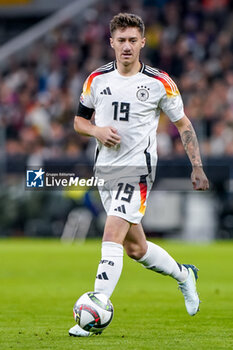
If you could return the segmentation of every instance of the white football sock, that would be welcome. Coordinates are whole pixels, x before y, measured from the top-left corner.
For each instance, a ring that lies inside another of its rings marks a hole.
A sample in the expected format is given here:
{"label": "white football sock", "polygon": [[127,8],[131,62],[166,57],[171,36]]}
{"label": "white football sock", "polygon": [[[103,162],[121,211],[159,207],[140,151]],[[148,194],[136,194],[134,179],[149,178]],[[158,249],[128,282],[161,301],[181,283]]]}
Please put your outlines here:
{"label": "white football sock", "polygon": [[156,272],[161,273],[164,275],[169,275],[175,279],[179,282],[182,282],[186,280],[188,276],[188,270],[182,265],[181,265],[174,260],[164,249],[157,245],[149,241],[147,241],[148,247],[148,249],[146,253],[141,259],[137,260],[138,262],[142,264],[145,268],[150,269]]}
{"label": "white football sock", "polygon": [[120,277],[123,265],[123,245],[113,242],[102,242],[102,253],[101,260],[98,267],[94,290],[103,293],[109,297],[111,296]]}

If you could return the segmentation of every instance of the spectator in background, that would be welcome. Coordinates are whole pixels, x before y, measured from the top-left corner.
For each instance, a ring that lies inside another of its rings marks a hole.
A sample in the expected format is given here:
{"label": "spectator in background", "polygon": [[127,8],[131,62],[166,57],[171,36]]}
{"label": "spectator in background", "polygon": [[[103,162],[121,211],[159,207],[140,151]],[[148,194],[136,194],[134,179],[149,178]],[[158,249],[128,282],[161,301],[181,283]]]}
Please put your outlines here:
{"label": "spectator in background", "polygon": [[[232,155],[233,111],[233,38],[232,3],[228,0],[194,0],[186,2],[179,0],[138,0],[134,2],[120,0],[110,5],[107,0],[97,2],[95,7],[86,10],[78,22],[75,18],[46,34],[46,36],[32,46],[23,61],[15,56],[0,75],[0,124],[6,128],[7,153],[22,153],[27,157],[31,157],[31,151],[27,140],[28,134],[34,135],[41,158],[62,157],[69,150],[74,151],[75,146],[63,147],[69,144],[67,138],[73,127],[72,117],[75,113],[83,79],[97,66],[101,66],[104,62],[112,60],[112,52],[105,43],[108,36],[108,21],[116,12],[124,11],[140,14],[146,23],[147,47],[144,51],[142,59],[147,63],[165,70],[171,74],[180,87],[187,112],[198,131],[205,155]],[[180,148],[172,129],[167,125],[161,125],[161,134],[158,138],[158,147],[161,157],[180,155]],[[84,153],[92,146],[86,138],[78,147]],[[27,133],[26,141],[21,137]]]}

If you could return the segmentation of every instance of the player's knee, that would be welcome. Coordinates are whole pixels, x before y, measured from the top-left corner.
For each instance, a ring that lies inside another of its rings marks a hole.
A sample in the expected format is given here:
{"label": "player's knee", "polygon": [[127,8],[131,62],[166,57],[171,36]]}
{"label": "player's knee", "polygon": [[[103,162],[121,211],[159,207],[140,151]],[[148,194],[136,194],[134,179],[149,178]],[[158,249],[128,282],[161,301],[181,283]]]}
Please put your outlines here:
{"label": "player's knee", "polygon": [[129,257],[135,260],[138,260],[144,256],[146,252],[146,249],[142,246],[136,244],[132,244],[128,243],[123,245],[125,246],[124,247],[126,252]]}

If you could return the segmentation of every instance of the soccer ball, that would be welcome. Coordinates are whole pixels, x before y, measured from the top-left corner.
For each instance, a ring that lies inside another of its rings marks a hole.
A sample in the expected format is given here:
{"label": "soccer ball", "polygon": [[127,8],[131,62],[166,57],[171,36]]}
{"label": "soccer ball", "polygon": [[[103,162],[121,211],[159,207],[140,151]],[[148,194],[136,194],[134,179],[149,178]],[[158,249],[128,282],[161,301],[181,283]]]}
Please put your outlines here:
{"label": "soccer ball", "polygon": [[73,315],[75,320],[81,328],[87,331],[98,333],[103,331],[110,323],[112,319],[113,315],[113,306],[109,298],[105,295],[99,292],[87,292],[80,297],[75,304],[73,310]]}

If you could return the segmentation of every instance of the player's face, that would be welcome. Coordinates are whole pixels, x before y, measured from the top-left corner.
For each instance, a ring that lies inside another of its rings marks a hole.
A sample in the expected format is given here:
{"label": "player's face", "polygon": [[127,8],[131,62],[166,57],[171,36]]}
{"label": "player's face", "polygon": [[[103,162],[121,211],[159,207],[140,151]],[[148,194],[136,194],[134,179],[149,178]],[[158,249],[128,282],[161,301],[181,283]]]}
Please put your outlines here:
{"label": "player's face", "polygon": [[140,32],[139,32],[138,28],[134,27],[129,27],[125,29],[118,29],[114,31],[112,38],[110,38],[110,42],[111,46],[115,51],[116,59],[117,61],[125,66],[132,64],[137,61],[139,61],[139,57],[140,51],[145,45],[145,38],[142,37]]}

